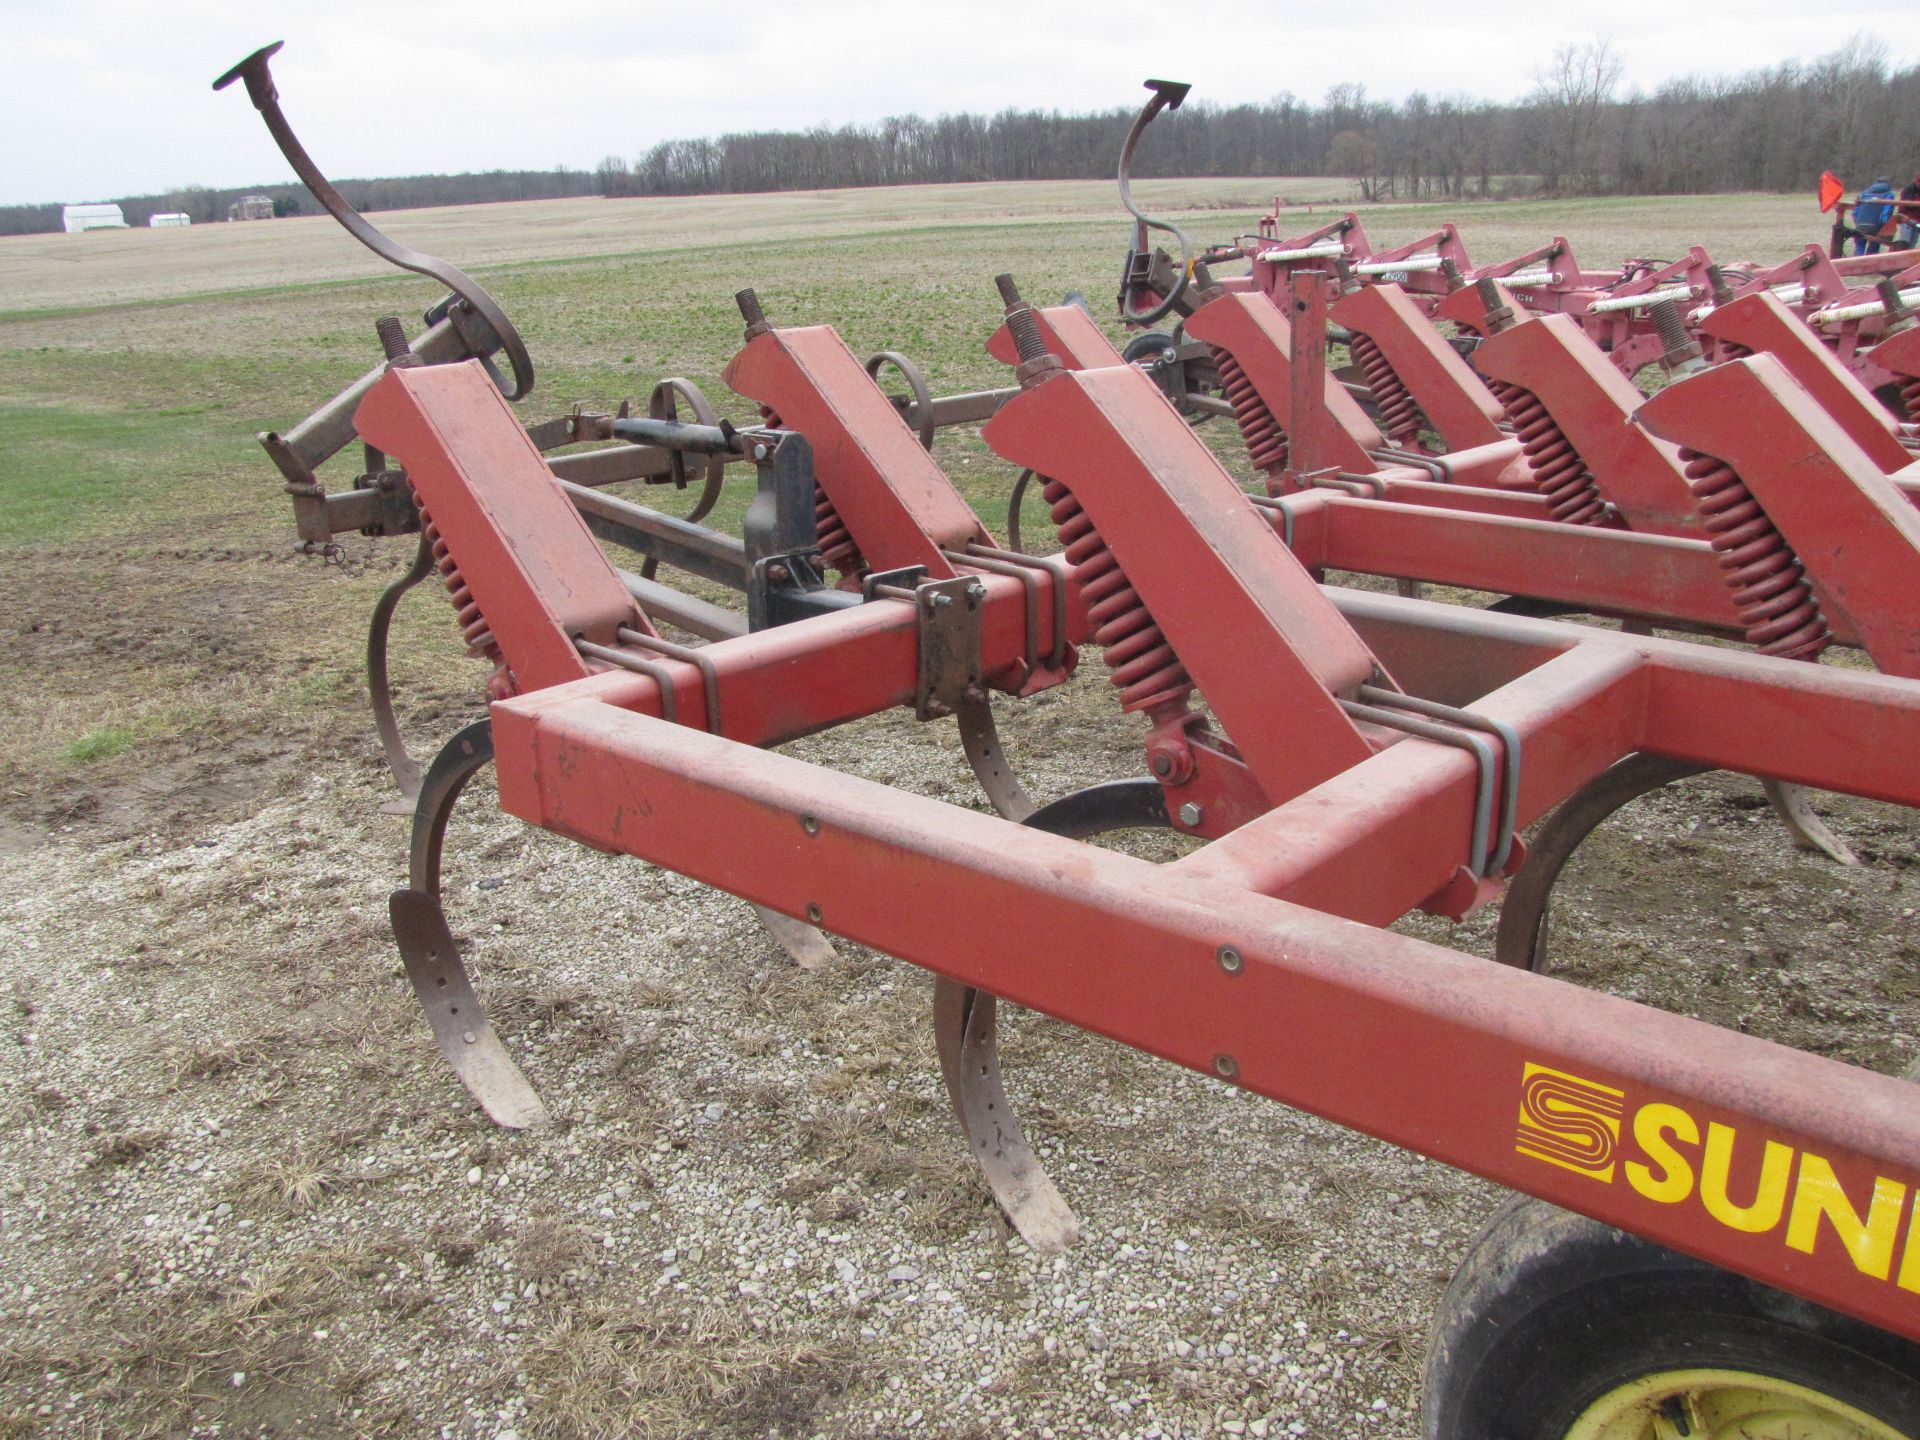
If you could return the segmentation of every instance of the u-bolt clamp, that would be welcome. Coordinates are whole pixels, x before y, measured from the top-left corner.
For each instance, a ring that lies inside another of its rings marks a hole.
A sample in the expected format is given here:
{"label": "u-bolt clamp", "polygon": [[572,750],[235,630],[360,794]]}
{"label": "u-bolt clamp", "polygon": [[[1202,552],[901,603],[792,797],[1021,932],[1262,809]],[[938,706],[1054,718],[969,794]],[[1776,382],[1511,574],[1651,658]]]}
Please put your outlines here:
{"label": "u-bolt clamp", "polygon": [[[507,399],[516,401],[532,391],[535,370],[523,340],[496,301],[472,278],[453,265],[396,242],[365,220],[327,180],[294,134],[281,109],[269,67],[271,58],[285,43],[276,42],[253,53],[213,82],[216,92],[243,78],[250,98],[284,157],[311,194],[350,234],[378,256],[397,267],[426,276],[447,287],[492,335],[463,335]],[[510,384],[489,359],[490,339],[506,352],[513,372]]]}

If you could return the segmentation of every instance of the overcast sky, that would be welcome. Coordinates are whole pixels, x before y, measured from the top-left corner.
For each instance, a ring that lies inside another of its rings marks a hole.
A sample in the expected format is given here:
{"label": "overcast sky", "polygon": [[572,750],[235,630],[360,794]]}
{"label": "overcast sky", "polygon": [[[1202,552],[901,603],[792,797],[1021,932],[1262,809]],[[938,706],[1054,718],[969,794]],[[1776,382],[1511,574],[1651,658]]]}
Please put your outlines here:
{"label": "overcast sky", "polygon": [[1745,0],[1734,10],[1712,5],[1592,7],[1437,5],[1428,0],[1352,0],[1313,9],[1258,0],[1202,6],[1165,0],[977,0],[876,4],[845,0],[740,0],[712,10],[695,3],[557,7],[523,0],[275,0],[0,0],[0,203],[87,200],[200,184],[226,187],[291,178],[239,88],[213,95],[210,80],[261,44],[284,39],[274,70],[289,118],[323,169],[341,178],[497,168],[589,167],[607,153],[633,157],[661,138],[872,120],[890,114],[1034,107],[1080,110],[1135,104],[1148,74],[1193,82],[1196,96],[1224,102],[1266,99],[1285,90],[1315,100],[1334,82],[1363,81],[1372,96],[1396,100],[1415,90],[1513,99],[1557,45],[1609,33],[1631,84],[1649,87],[1690,70],[1736,71],[1831,51],[1858,30],[1884,37],[1896,63],[1913,59],[1913,0]]}

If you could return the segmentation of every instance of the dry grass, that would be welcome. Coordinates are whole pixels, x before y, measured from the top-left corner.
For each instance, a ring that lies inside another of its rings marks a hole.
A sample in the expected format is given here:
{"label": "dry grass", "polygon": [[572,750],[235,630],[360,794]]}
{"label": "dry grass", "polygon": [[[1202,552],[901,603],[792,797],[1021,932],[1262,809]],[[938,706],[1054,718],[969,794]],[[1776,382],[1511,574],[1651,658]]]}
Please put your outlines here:
{"label": "dry grass", "polygon": [[852,1345],[816,1334],[803,1338],[776,1336],[755,1329],[730,1312],[706,1308],[675,1315],[654,1311],[641,1315],[605,1305],[570,1311],[527,1343],[514,1362],[535,1405],[529,1412],[528,1432],[545,1440],[672,1440],[692,1436],[780,1436],[804,1433],[820,1406],[858,1384],[866,1373]]}
{"label": "dry grass", "polygon": [[64,1389],[86,1396],[86,1414],[118,1440],[137,1440],[180,1433],[182,1425],[212,1399],[232,1396],[236,1373],[281,1393],[310,1381],[317,1390],[327,1364],[313,1351],[312,1330],[340,1308],[360,1284],[383,1269],[381,1257],[363,1245],[310,1248],[233,1285],[162,1285],[136,1258],[127,1261],[127,1282],[98,1283],[61,1325],[14,1337],[0,1345],[0,1390],[54,1373],[60,1375]]}
{"label": "dry grass", "polygon": [[1194,1210],[1195,1217],[1203,1224],[1231,1235],[1249,1238],[1270,1249],[1283,1251],[1294,1249],[1311,1238],[1311,1228],[1302,1221],[1279,1213],[1240,1194],[1216,1194],[1205,1199]]}

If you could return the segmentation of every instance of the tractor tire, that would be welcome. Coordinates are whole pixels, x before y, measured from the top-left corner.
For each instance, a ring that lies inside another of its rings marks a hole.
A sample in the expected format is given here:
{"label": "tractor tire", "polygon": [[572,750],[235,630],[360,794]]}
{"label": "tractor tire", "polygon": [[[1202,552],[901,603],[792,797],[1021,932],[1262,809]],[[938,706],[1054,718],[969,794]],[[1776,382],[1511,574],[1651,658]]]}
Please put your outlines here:
{"label": "tractor tire", "polygon": [[1893,1334],[1543,1202],[1516,1196],[1483,1229],[1448,1288],[1430,1339],[1423,1410],[1424,1440],[1660,1440],[1689,1435],[1701,1440],[1920,1440],[1920,1347]]}

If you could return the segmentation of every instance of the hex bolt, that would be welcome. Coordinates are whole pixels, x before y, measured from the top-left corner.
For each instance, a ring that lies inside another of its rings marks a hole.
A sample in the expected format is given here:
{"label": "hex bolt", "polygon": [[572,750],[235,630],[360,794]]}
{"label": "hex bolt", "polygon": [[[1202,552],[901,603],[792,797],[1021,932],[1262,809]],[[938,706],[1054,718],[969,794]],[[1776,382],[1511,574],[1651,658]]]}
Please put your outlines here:
{"label": "hex bolt", "polygon": [[1233,1056],[1223,1053],[1215,1056],[1212,1067],[1215,1074],[1222,1079],[1231,1080],[1235,1079],[1240,1071],[1237,1062]]}
{"label": "hex bolt", "polygon": [[1197,826],[1202,820],[1204,813],[1203,808],[1197,803],[1190,801],[1182,804],[1178,811],[1178,818],[1181,824],[1190,828]]}
{"label": "hex bolt", "polygon": [[753,451],[753,458],[757,461],[765,461],[768,457],[770,453],[768,446],[763,443],[755,445]]}
{"label": "hex bolt", "polygon": [[390,366],[410,366],[418,363],[418,357],[413,354],[403,327],[397,316],[383,316],[376,321],[376,333],[382,346],[386,359]]}
{"label": "hex bolt", "polygon": [[746,324],[746,336],[750,339],[773,329],[768,322],[754,289],[746,288],[736,293],[735,301]]}
{"label": "hex bolt", "polygon": [[1221,969],[1230,976],[1237,976],[1244,971],[1244,959],[1238,948],[1228,945],[1221,945],[1217,951],[1217,960]]}
{"label": "hex bolt", "polygon": [[1155,775],[1163,778],[1169,775],[1173,769],[1173,761],[1171,756],[1163,751],[1153,753],[1150,759],[1150,767]]}

